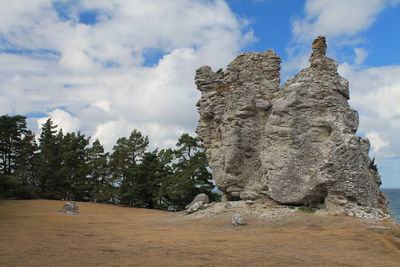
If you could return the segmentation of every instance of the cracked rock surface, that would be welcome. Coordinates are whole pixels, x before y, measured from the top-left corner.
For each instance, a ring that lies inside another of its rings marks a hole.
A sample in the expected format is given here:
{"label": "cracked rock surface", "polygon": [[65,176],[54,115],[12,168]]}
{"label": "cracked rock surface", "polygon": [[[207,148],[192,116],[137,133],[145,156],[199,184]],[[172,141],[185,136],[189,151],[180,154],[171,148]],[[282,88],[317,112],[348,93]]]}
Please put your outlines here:
{"label": "cracked rock surface", "polygon": [[269,198],[281,204],[304,205],[318,205],[323,204],[331,210],[346,212],[342,207],[344,202],[353,207],[369,207],[387,214],[387,199],[380,190],[380,176],[368,155],[370,145],[368,139],[355,135],[359,124],[358,113],[349,106],[349,83],[337,73],[338,63],[325,55],[327,47],[325,37],[319,36],[313,41],[309,67],[302,70],[280,86],[280,57],[271,50],[259,53],[249,52],[240,55],[227,66],[226,70],[214,72],[207,66],[199,68],[196,72],[195,82],[202,95],[197,105],[200,116],[197,131],[199,138],[203,140],[210,166],[213,172],[213,178],[227,200],[253,200],[263,198]]}

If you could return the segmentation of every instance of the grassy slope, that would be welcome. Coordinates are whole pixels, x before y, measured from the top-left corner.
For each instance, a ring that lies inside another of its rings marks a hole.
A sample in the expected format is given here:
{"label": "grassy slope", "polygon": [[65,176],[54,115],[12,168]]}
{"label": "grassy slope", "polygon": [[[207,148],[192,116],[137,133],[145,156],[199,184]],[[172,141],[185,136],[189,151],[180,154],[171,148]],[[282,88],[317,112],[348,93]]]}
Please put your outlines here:
{"label": "grassy slope", "polygon": [[78,203],[81,213],[77,215],[67,215],[55,213],[63,206],[63,201],[35,200],[0,200],[0,266],[168,266],[360,266],[400,266],[400,243],[396,241],[396,236],[400,238],[400,228],[390,223],[378,224],[388,226],[392,229],[369,228],[365,225],[377,223],[346,217],[323,216],[299,213],[291,218],[279,221],[272,219],[257,220],[250,218],[248,227],[235,227],[230,224],[230,218],[223,217],[199,219],[187,219],[182,214],[142,209],[137,209],[90,203]]}

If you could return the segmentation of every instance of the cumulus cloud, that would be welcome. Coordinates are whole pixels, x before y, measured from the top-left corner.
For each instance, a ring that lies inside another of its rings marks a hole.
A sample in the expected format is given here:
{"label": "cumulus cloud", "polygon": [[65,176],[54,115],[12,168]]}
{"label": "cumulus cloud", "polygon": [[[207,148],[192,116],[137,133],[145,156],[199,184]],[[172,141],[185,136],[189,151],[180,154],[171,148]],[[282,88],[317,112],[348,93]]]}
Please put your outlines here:
{"label": "cumulus cloud", "polygon": [[40,113],[48,114],[38,120],[38,127],[50,116],[65,131],[83,130],[84,134],[98,138],[110,149],[118,137],[127,135],[135,128],[149,135],[152,143],[162,147],[174,144],[181,132],[193,132],[197,121],[196,102],[199,97],[193,81],[195,69],[206,64],[216,68],[224,67],[240,50],[246,43],[252,41],[252,32],[246,29],[247,23],[232,13],[224,0],[205,1],[187,0],[172,1],[156,0],[152,1],[142,0],[127,1],[123,0],[96,1],[92,0],[72,1],[50,0],[9,1],[3,4],[0,14],[0,87],[0,112],[21,114]]}
{"label": "cumulus cloud", "polygon": [[[304,16],[292,19],[292,41],[287,49],[288,55],[288,61],[284,62],[282,68],[285,73],[289,75],[308,64],[307,60],[310,53],[311,42],[317,36],[322,35],[327,37],[329,46],[328,55],[336,59],[341,54],[337,51],[341,48],[348,47],[353,48],[366,42],[365,38],[362,34],[369,29],[374,22],[378,19],[379,15],[384,9],[397,6],[400,2],[400,0],[338,0],[334,1],[326,0],[306,0],[304,11]],[[368,51],[361,47],[357,47],[354,49],[354,64],[362,64],[368,55]]]}
{"label": "cumulus cloud", "polygon": [[384,140],[380,137],[379,133],[375,132],[376,131],[371,131],[366,134],[366,136],[369,140],[371,144],[372,149],[372,153],[378,153],[382,150],[381,149],[389,146],[389,142]]}
{"label": "cumulus cloud", "polygon": [[[394,157],[399,157],[400,145],[397,134],[400,130],[400,79],[400,66],[392,66],[370,67],[363,65],[369,53],[364,45],[367,41],[364,34],[378,18],[381,13],[385,8],[396,7],[400,2],[399,0],[340,0],[336,1],[322,0],[308,0],[305,5],[304,17],[299,17],[293,20],[292,27],[293,38],[288,49],[288,61],[283,63],[284,75],[289,76],[294,72],[308,65],[308,58],[310,51],[312,39],[319,35],[327,36],[328,46],[328,55],[336,59],[344,59],[339,66],[339,73],[350,81],[350,105],[359,112],[360,122],[358,133],[367,136],[371,143],[371,153],[375,156],[383,158]],[[353,51],[352,56],[348,51]]]}
{"label": "cumulus cloud", "polygon": [[38,128],[42,128],[41,127],[49,118],[55,123],[53,124],[58,126],[57,128],[58,130],[62,129],[63,132],[71,132],[78,131],[79,129],[80,123],[78,119],[67,112],[61,109],[54,109],[54,110],[48,113],[48,117],[43,117],[37,120],[38,126]]}
{"label": "cumulus cloud", "polygon": [[385,66],[381,67],[367,68],[360,70],[355,66],[345,63],[339,66],[339,73],[351,82],[351,96],[350,105],[360,112],[360,121],[359,132],[367,135],[372,144],[372,153],[382,157],[399,157],[400,145],[398,138],[398,134],[400,130],[400,107],[398,103],[400,103],[400,66]]}
{"label": "cumulus cloud", "polygon": [[348,36],[355,35],[369,28],[375,20],[377,15],[387,4],[394,4],[394,1],[380,0],[338,0],[334,1],[326,0],[307,0],[305,7],[306,18],[294,20],[293,25],[293,32],[296,37],[303,40],[309,40],[318,35],[324,35],[329,37]]}
{"label": "cumulus cloud", "polygon": [[354,63],[358,65],[362,64],[368,55],[368,51],[366,51],[366,50],[362,48],[356,47],[355,49],[354,47],[355,57]]}

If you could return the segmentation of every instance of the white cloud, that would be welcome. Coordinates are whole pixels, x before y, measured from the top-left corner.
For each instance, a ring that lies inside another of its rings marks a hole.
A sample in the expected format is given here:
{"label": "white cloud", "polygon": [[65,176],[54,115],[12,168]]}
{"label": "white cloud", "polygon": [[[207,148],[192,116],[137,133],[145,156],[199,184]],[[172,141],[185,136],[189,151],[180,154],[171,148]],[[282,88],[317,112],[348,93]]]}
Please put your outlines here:
{"label": "white cloud", "polygon": [[396,118],[400,116],[400,66],[388,66],[369,68],[362,70],[358,70],[350,65],[345,63],[339,67],[339,73],[351,81],[351,105],[359,106],[362,112],[363,113],[370,116],[374,115],[386,120],[396,121]]}
{"label": "white cloud", "polygon": [[324,35],[330,37],[339,37],[355,35],[369,28],[376,19],[377,15],[389,4],[394,5],[400,1],[376,0],[337,0],[333,1],[329,0],[308,0],[305,7],[306,17],[305,19],[298,19],[293,21],[293,32],[295,36],[301,40],[309,40],[319,35]]}
{"label": "white cloud", "polygon": [[55,109],[48,113],[48,117],[44,117],[37,120],[38,126],[38,128],[42,128],[41,127],[49,118],[55,123],[53,124],[58,126],[57,129],[61,129],[65,133],[70,132],[74,132],[79,130],[80,123],[78,119],[67,112],[61,109]]}
{"label": "white cloud", "polygon": [[[400,3],[400,0],[337,0],[333,1],[329,0],[307,0],[305,6],[304,13],[304,17],[298,17],[292,20],[292,42],[287,50],[289,55],[287,61],[283,63],[282,68],[286,75],[294,72],[304,67],[308,62],[308,57],[310,54],[311,44],[313,39],[320,35],[327,37],[329,49],[327,54],[333,58],[338,58],[338,48],[348,47],[352,48],[366,41],[362,34],[378,19],[379,15],[385,8],[394,7]],[[365,59],[368,55],[368,51],[362,48],[358,47],[354,49],[355,55],[355,64],[362,64]]]}
{"label": "white cloud", "polygon": [[[359,70],[353,66],[347,63],[339,65],[339,73],[350,81],[350,92],[351,96],[350,103],[360,114],[360,121],[359,132],[369,134],[375,141],[371,140],[372,145],[376,141],[374,152],[380,152],[376,154],[383,157],[392,156],[400,157],[400,144],[398,140],[398,134],[400,131],[400,96],[400,66],[387,66],[370,68]],[[386,140],[380,143],[379,139]],[[384,145],[387,141],[390,145]]]}
{"label": "white cloud", "polygon": [[[345,62],[339,65],[339,73],[350,81],[350,105],[360,113],[360,123],[358,131],[361,134],[366,134],[370,139],[372,146],[371,154],[381,157],[387,157],[400,156],[400,144],[398,140],[398,134],[400,130],[400,85],[400,66],[386,66],[370,68],[362,66],[369,53],[363,46],[367,41],[363,33],[367,31],[385,8],[394,7],[399,4],[400,0],[339,0],[335,1],[325,0],[307,0],[305,7],[305,17],[293,19],[292,28],[293,38],[290,46],[287,50],[289,55],[288,61],[283,63],[284,77],[289,75],[308,64],[308,58],[310,54],[312,40],[318,35],[323,35],[327,37],[328,47],[328,55],[336,59],[341,58],[352,63]],[[349,49],[342,48],[351,48],[355,54],[348,54]]]}
{"label": "white cloud", "polygon": [[369,140],[371,144],[372,152],[372,153],[376,153],[380,152],[382,148],[389,147],[389,142],[384,140],[380,137],[379,133],[375,132],[376,131],[372,131],[368,133],[367,132],[366,136]]}
{"label": "white cloud", "polygon": [[362,64],[368,55],[368,51],[364,50],[366,49],[356,47],[355,49],[354,47],[355,57],[354,63],[358,65]]}
{"label": "white cloud", "polygon": [[[152,143],[162,147],[174,144],[181,132],[193,132],[197,122],[196,102],[199,97],[193,79],[196,68],[206,64],[216,68],[224,67],[239,51],[243,45],[252,40],[252,32],[245,32],[246,23],[231,12],[224,0],[207,1],[185,0],[174,1],[156,0],[152,1],[142,0],[127,1],[123,0],[96,1],[92,0],[75,1],[28,0],[24,1],[8,1],[1,6],[0,18],[0,48],[22,50],[24,54],[0,53],[0,112],[21,114],[36,113],[47,113],[46,118],[38,119],[39,126],[49,116],[66,131],[82,130],[87,135],[93,135],[93,139],[98,137],[109,149],[118,137],[127,136],[135,127],[149,135]],[[93,10],[97,12],[96,23],[88,25],[79,22],[79,13]],[[155,66],[144,66],[152,52],[161,55],[160,61]],[[63,10],[66,14],[60,17],[53,3],[68,5]]]}

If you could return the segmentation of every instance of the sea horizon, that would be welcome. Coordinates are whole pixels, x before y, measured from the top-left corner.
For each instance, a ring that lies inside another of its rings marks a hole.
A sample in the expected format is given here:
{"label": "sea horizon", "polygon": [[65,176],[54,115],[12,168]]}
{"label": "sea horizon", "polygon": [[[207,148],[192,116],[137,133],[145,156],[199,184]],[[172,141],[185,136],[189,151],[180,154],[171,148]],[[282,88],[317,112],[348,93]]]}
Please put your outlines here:
{"label": "sea horizon", "polygon": [[400,224],[400,188],[381,188],[384,194],[388,197],[389,201],[389,209],[393,215],[394,217],[394,221],[398,224]]}

